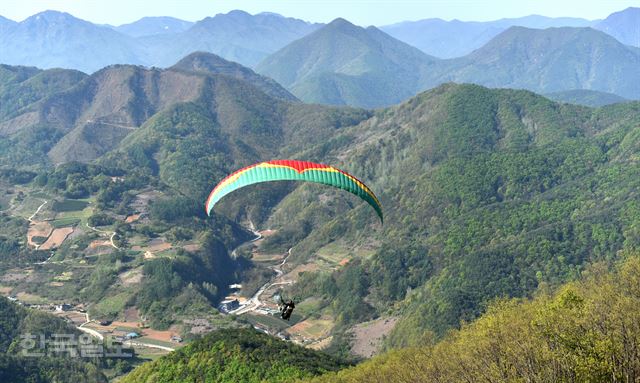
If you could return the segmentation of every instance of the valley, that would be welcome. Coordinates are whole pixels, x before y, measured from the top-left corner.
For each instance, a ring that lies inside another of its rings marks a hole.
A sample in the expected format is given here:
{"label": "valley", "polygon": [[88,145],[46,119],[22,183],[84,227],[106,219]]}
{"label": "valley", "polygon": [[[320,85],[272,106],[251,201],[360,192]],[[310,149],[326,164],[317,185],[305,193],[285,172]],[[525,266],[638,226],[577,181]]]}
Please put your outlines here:
{"label": "valley", "polygon": [[[427,19],[377,27],[358,25],[338,15],[325,22],[309,22],[268,12],[252,14],[238,10],[188,22],[174,17],[151,17],[119,26],[95,24],[60,11],[44,11],[19,22],[0,17],[0,50],[7,53],[0,69],[0,381],[59,382],[330,382],[497,381],[634,381],[640,374],[638,301],[640,234],[640,52],[633,28],[640,15],[633,6],[600,19],[530,16],[478,22]],[[24,353],[26,334],[49,339],[64,333],[92,345],[115,346],[126,354],[84,358],[50,352],[35,359]],[[282,320],[279,302],[296,302],[290,319]]]}

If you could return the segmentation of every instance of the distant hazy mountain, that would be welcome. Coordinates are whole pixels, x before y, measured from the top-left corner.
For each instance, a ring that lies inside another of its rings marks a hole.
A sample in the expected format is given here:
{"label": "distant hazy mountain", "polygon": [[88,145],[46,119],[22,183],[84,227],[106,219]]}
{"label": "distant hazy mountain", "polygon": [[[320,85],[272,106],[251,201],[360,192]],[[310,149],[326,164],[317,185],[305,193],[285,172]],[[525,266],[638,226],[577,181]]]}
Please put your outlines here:
{"label": "distant hazy mountain", "polygon": [[33,16],[19,23],[0,17],[0,63],[15,65],[26,65],[44,68],[60,67],[76,69],[89,73],[111,64],[129,64],[166,67],[172,65],[185,56],[196,51],[210,52],[245,65],[252,65],[291,42],[317,29],[320,25],[269,13],[251,15],[241,10],[206,18],[194,24],[169,17],[156,17],[144,18],[134,23],[117,27],[101,26],[76,18],[66,13],[47,11]]}
{"label": "distant hazy mountain", "polygon": [[370,107],[377,107],[396,103],[416,93],[417,87],[436,60],[415,48],[391,37],[375,27],[363,28],[354,25],[343,19],[337,19],[321,29],[292,43],[267,58],[256,67],[256,71],[274,79],[286,87],[300,99],[309,102]]}
{"label": "distant hazy mountain", "polygon": [[594,25],[593,21],[577,18],[553,18],[536,15],[531,15],[526,17],[516,18],[508,18],[487,22],[468,22],[457,20],[446,21],[441,19],[428,19],[411,22],[404,22],[381,27],[383,31],[400,40],[416,47],[428,54],[442,58],[450,58],[463,56],[482,46],[494,37],[511,26],[521,26],[540,29],[565,26],[584,27]]}
{"label": "distant hazy mountain", "polygon": [[587,106],[593,107],[597,107],[629,101],[622,97],[610,93],[581,89],[576,90],[571,90],[545,94],[545,97],[555,101]]}
{"label": "distant hazy mountain", "polygon": [[177,33],[183,32],[190,28],[195,23],[171,17],[144,17],[132,23],[120,25],[112,28],[120,32],[133,37],[137,37],[155,35]]}
{"label": "distant hazy mountain", "polygon": [[148,46],[153,65],[164,67],[173,64],[178,59],[196,51],[205,51],[213,53],[246,66],[252,66],[268,55],[283,47],[289,43],[306,35],[319,28],[320,24],[313,24],[300,20],[269,13],[251,15],[243,11],[232,11],[226,14],[221,14],[203,19],[181,34],[168,39],[161,36],[142,40]]}
{"label": "distant hazy mountain", "polygon": [[622,11],[611,14],[604,20],[594,26],[596,28],[614,37],[625,44],[640,47],[640,8],[635,8],[631,7]]}
{"label": "distant hazy mountain", "polygon": [[14,21],[1,16],[0,17],[0,32],[4,33],[6,29],[10,28],[18,24]]}
{"label": "distant hazy mountain", "polygon": [[66,13],[51,11],[45,11],[6,28],[0,36],[0,46],[2,64],[32,65],[44,68],[60,67],[77,69],[87,72],[92,72],[106,65],[114,63],[122,63],[143,64],[144,60],[139,43],[130,37],[119,33],[108,27],[95,25],[89,22],[78,19]]}
{"label": "distant hazy mountain", "polygon": [[247,81],[273,97],[294,101],[298,99],[290,93],[279,84],[273,80],[264,76],[259,75],[250,69],[234,62],[228,61],[214,54],[203,52],[195,52],[181,60],[169,69],[182,70],[193,72],[201,72],[209,74],[221,74],[230,76]]}
{"label": "distant hazy mountain", "polygon": [[462,58],[441,62],[440,72],[429,80],[425,87],[431,87],[444,82],[469,82],[494,87],[522,88],[541,93],[549,93],[577,89],[586,89],[612,93],[630,99],[640,99],[640,49],[624,45],[612,37],[602,32],[589,28],[552,28],[541,30],[518,27],[512,27],[493,39],[483,47]]}

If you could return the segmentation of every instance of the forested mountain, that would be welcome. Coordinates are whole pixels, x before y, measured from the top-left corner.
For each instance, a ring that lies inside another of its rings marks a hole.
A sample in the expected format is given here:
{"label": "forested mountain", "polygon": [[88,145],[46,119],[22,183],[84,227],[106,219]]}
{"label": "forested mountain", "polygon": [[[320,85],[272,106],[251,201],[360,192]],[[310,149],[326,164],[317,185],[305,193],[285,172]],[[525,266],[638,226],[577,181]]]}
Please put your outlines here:
{"label": "forested mountain", "polygon": [[473,83],[491,87],[522,88],[542,93],[551,93],[580,89],[611,93],[627,99],[640,99],[640,89],[636,84],[640,82],[640,50],[623,44],[606,34],[589,28],[551,28],[543,30],[512,26],[469,55],[457,59],[441,60],[428,56],[372,27],[364,29],[339,19],[321,29],[291,44],[267,58],[256,67],[257,71],[278,81],[303,101],[331,104],[343,104],[367,107],[378,107],[396,103],[420,91],[432,88],[446,82]]}
{"label": "forested mountain", "polygon": [[396,103],[414,94],[436,60],[414,48],[387,35],[374,27],[362,28],[354,25],[343,19],[337,19],[316,32],[296,41],[262,61],[256,68],[258,72],[274,79],[287,88],[295,95],[304,101],[339,105],[344,104],[365,107],[378,107]]}
{"label": "forested mountain", "polygon": [[[283,232],[266,240],[284,249],[294,245],[292,262],[305,262],[332,242],[353,259],[343,268],[331,273],[307,273],[293,288],[292,295],[322,299],[338,320],[338,329],[382,314],[402,300],[398,313],[402,318],[387,342],[393,346],[407,345],[431,332],[440,337],[451,328],[478,315],[489,300],[502,296],[527,296],[541,283],[559,283],[575,276],[588,263],[599,260],[615,260],[619,249],[638,249],[638,149],[639,103],[618,104],[597,109],[555,103],[527,91],[491,90],[473,85],[445,85],[420,95],[400,105],[377,113],[373,118],[343,132],[332,140],[333,145],[305,151],[305,157],[339,164],[362,177],[379,194],[385,210],[384,228],[369,227],[374,221],[365,206],[336,215],[342,196],[329,203],[317,200],[300,187],[281,201],[269,222]],[[364,261],[353,256],[362,245],[380,241],[374,255]]]}
{"label": "forested mountain", "polygon": [[543,288],[533,300],[505,299],[492,303],[485,314],[475,322],[464,325],[462,329],[451,333],[442,342],[393,351],[355,367],[306,381],[312,382],[351,383],[421,382],[438,381],[477,381],[480,377],[490,381],[634,381],[640,373],[640,359],[637,353],[626,351],[635,349],[640,340],[640,333],[636,324],[640,321],[639,312],[635,308],[640,302],[640,263],[637,255],[632,255],[612,272],[607,272],[603,264],[585,270],[581,281],[567,284],[553,293]]}
{"label": "forested mountain", "polygon": [[624,44],[640,47],[640,8],[630,7],[622,11],[616,12],[610,15],[605,19],[595,25],[594,28],[602,31],[614,37]]}
{"label": "forested mountain", "polygon": [[[70,263],[91,261],[91,265],[64,289],[45,289],[46,283],[12,283],[10,289],[27,289],[50,298],[94,304],[97,308],[91,313],[113,318],[132,305],[143,313],[152,326],[165,328],[183,319],[186,312],[213,315],[215,305],[250,266],[246,259],[230,257],[231,248],[250,238],[250,234],[223,216],[209,220],[203,214],[202,203],[213,182],[239,167],[258,161],[300,151],[312,143],[323,143],[345,126],[351,126],[369,117],[371,112],[356,109],[309,105],[270,96],[251,83],[288,95],[285,90],[247,69],[208,54],[195,54],[183,62],[184,68],[163,70],[123,65],[108,67],[89,76],[79,74],[77,81],[46,82],[52,86],[51,94],[27,93],[36,101],[9,114],[3,123],[0,182],[2,188],[2,208],[11,211],[0,215],[8,232],[0,238],[1,270],[14,266],[29,267],[29,262],[43,261],[50,255],[26,247],[29,224],[18,211],[23,208],[25,195],[15,191],[14,185],[27,184],[28,192],[54,199],[85,199],[90,211],[70,220],[62,218],[61,225],[78,233],[55,255]],[[162,241],[171,241],[171,256],[152,259],[137,250],[93,257],[94,225],[112,225],[117,241],[109,245],[112,249],[142,247],[162,235]],[[3,87],[9,96],[16,96],[10,90],[25,86],[32,79],[55,72],[30,68],[5,66],[2,73]],[[230,217],[245,217],[248,213],[263,214],[291,187],[279,185],[272,190],[273,201],[260,205],[246,203],[258,193],[250,193],[227,208]],[[133,272],[140,276],[134,284],[138,289],[119,282],[118,274]],[[121,214],[136,214],[145,213],[144,220],[133,224],[124,222]],[[135,207],[137,195],[144,192],[152,196],[154,202]],[[54,277],[45,265],[36,272],[43,281]],[[118,298],[119,305],[100,309],[100,301]],[[78,71],[61,73],[61,80]],[[57,217],[57,211],[50,211],[49,217]],[[141,245],[129,245],[127,241],[137,241]]]}
{"label": "forested mountain", "polygon": [[279,382],[290,381],[344,368],[346,364],[331,356],[295,345],[257,332],[252,329],[237,329],[233,330],[223,330],[210,334],[182,349],[158,360],[139,367],[121,381],[125,383],[144,382],[156,382],[213,381],[223,383],[248,382]]}
{"label": "forested mountain", "polygon": [[396,38],[419,49],[428,54],[440,58],[452,58],[464,56],[479,48],[500,33],[512,26],[521,26],[529,28],[544,29],[552,27],[583,27],[592,26],[596,22],[577,18],[551,18],[542,16],[532,15],[519,18],[503,19],[487,22],[480,22],[455,20],[447,21],[440,19],[428,19],[416,21],[410,21],[379,27],[383,31]]}
{"label": "forested mountain", "polygon": [[[62,320],[55,318],[51,315],[32,310],[25,309],[3,297],[0,297],[0,380],[4,382],[27,382],[42,383],[54,381],[64,382],[71,381],[96,382],[106,382],[107,380],[95,364],[89,363],[87,359],[83,360],[65,355],[50,355],[37,358],[23,355],[23,351],[27,353],[47,353],[39,347],[40,336],[51,341],[51,334],[71,334],[78,337],[79,332],[71,327]],[[24,340],[21,336],[27,336],[33,335],[33,349],[26,349],[22,347]]]}
{"label": "forested mountain", "polygon": [[597,107],[607,105],[630,101],[622,97],[609,93],[583,89],[576,90],[572,90],[550,93],[545,94],[546,97],[552,100],[562,102],[593,107]]}
{"label": "forested mountain", "polygon": [[162,34],[174,34],[183,32],[190,28],[195,23],[171,17],[165,17],[144,17],[134,22],[117,26],[112,28],[120,32],[133,37],[152,36]]}
{"label": "forested mountain", "polygon": [[[409,347],[355,369],[321,378],[349,381],[394,380],[401,360],[420,364],[406,380],[462,380],[467,373],[552,380],[567,378],[623,379],[636,371],[636,360],[619,350],[637,343],[634,280],[640,248],[640,102],[626,99],[640,98],[640,51],[592,28],[505,29],[482,47],[461,58],[440,60],[371,27],[361,28],[339,18],[324,27],[272,14],[251,15],[237,11],[200,21],[189,28],[173,20],[153,19],[131,26],[134,37],[51,11],[17,24],[0,20],[0,29],[28,36],[27,26],[63,37],[54,45],[69,55],[88,40],[113,37],[132,44],[147,64],[168,61],[168,69],[130,65],[109,65],[89,75],[76,70],[0,65],[0,290],[23,302],[67,302],[87,310],[87,325],[105,334],[122,329],[138,331],[168,352],[184,341],[194,343],[135,371],[128,381],[277,381],[308,378],[347,366],[338,356],[351,356],[355,342],[365,340],[376,350]],[[248,187],[221,203],[208,217],[202,205],[213,185],[238,168],[273,158],[303,159],[334,165],[358,176],[379,195],[386,219],[382,226],[371,209],[351,194],[314,184],[270,183]],[[96,366],[56,359],[28,360],[6,354],[15,351],[16,336],[31,329],[64,330],[63,324],[0,300],[0,375],[0,380],[65,381],[104,381]],[[276,293],[296,300],[295,317],[285,323],[265,310],[230,316],[215,307],[239,286],[238,296],[269,305]],[[249,325],[315,347],[327,347],[333,358],[243,328]],[[385,324],[379,347],[357,331],[372,321]],[[255,72],[228,59],[252,63],[262,60]],[[107,45],[90,65],[106,60],[111,46]],[[492,365],[496,355],[519,369]],[[483,86],[533,89],[562,103],[522,89],[491,89]],[[161,33],[165,21],[183,31]],[[606,274],[624,259],[631,259],[614,274]],[[586,279],[551,292],[554,288],[581,277]],[[434,360],[446,360],[446,371],[438,370]],[[549,22],[533,17],[530,24]]]}
{"label": "forested mountain", "polygon": [[449,81],[470,82],[491,87],[523,88],[542,93],[548,93],[576,89],[585,89],[613,93],[622,97],[633,99],[640,99],[640,89],[637,85],[640,81],[640,73],[637,69],[640,65],[640,49],[626,46],[604,33],[588,28],[551,28],[544,30],[531,29],[520,27],[512,27],[493,39],[481,48],[462,58],[444,62],[442,73],[433,84]]}
{"label": "forested mountain", "polygon": [[[333,113],[331,108],[314,107],[300,104],[293,96],[273,81],[237,64],[229,62],[214,55],[198,53],[189,56],[170,69],[165,70],[123,65],[110,66],[88,76],[76,71],[60,70],[40,71],[34,68],[2,66],[0,97],[8,102],[2,104],[7,110],[0,110],[0,144],[4,144],[7,149],[0,159],[1,164],[45,164],[49,161],[60,163],[71,161],[86,162],[95,159],[116,147],[124,137],[141,126],[153,115],[178,103],[199,101],[208,105],[207,113],[212,113],[222,128],[243,129],[245,125],[257,125],[269,132],[264,119],[269,114],[269,121],[301,121],[306,113]],[[256,120],[250,121],[242,118],[244,112],[256,114]],[[301,132],[297,133],[326,137],[326,132]]]}
{"label": "forested mountain", "polygon": [[267,94],[274,97],[292,101],[297,99],[279,84],[273,80],[267,77],[259,75],[250,69],[238,64],[224,59],[214,54],[203,52],[196,52],[187,56],[171,67],[171,69],[185,70],[192,72],[203,72],[209,74],[222,74],[231,76],[249,82]]}
{"label": "forested mountain", "polygon": [[[613,277],[588,266],[595,262],[606,268],[640,249],[637,163],[640,147],[640,104],[635,102],[595,108],[556,103],[527,91],[493,90],[473,85],[448,84],[419,95],[400,105],[379,111],[357,125],[340,129],[332,139],[317,146],[299,148],[304,158],[335,163],[357,174],[378,193],[385,209],[385,225],[379,228],[368,206],[340,193],[310,191],[313,185],[249,195],[254,204],[276,205],[272,211],[245,211],[255,223],[278,230],[264,244],[277,251],[293,246],[290,267],[317,262],[316,255],[329,246],[350,261],[334,270],[304,272],[287,293],[302,301],[314,300],[318,311],[336,318],[334,352],[349,341],[349,329],[356,323],[389,313],[401,318],[386,342],[387,347],[412,347],[324,379],[366,381],[374,375],[383,382],[401,375],[410,379],[443,376],[451,379],[473,373],[500,374],[502,366],[486,366],[496,352],[520,367],[519,355],[508,350],[511,340],[532,352],[528,369],[509,370],[513,376],[560,376],[579,367],[584,376],[626,376],[627,372],[604,362],[611,355],[621,355],[615,346],[598,353],[592,345],[620,332],[617,324],[598,315],[627,315],[635,304],[633,281],[625,276],[636,273],[637,262],[628,263]],[[213,347],[207,339],[191,348],[139,369],[129,378],[138,381],[181,373],[187,379],[197,371],[236,379],[239,374],[263,374],[263,367],[218,370],[209,364]],[[563,288],[555,296],[546,296],[546,290],[582,275],[596,275],[596,280]],[[554,340],[557,334],[574,334],[582,346],[557,349]],[[537,291],[543,296],[532,303],[519,304],[520,300],[492,302],[495,298],[530,297]],[[230,352],[228,366],[250,366],[241,353]],[[486,311],[485,317],[450,336],[445,335],[463,321],[470,322]],[[423,367],[409,370],[398,367],[399,360],[416,360]],[[184,127],[159,120],[155,132],[169,135],[171,126]],[[376,248],[366,257],[358,255],[363,244]],[[196,366],[186,366],[187,356],[204,361]],[[201,164],[185,160],[182,173]],[[532,368],[555,362],[562,364],[556,369]],[[449,360],[452,368],[436,369],[443,358]],[[160,152],[148,157],[168,163]],[[536,312],[537,323],[518,320],[531,317]],[[561,359],[568,353],[576,358]]]}

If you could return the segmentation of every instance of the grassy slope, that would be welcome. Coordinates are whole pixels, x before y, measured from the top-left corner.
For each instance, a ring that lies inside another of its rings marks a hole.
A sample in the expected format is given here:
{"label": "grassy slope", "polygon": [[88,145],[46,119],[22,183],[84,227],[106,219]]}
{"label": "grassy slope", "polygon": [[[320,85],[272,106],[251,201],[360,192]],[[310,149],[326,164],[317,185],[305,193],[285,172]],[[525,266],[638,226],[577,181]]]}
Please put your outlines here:
{"label": "grassy slope", "polygon": [[566,284],[551,294],[543,288],[533,300],[505,299],[494,302],[483,316],[459,330],[451,333],[439,343],[392,351],[355,367],[309,380],[313,382],[358,383],[436,381],[546,381],[563,382],[576,381],[591,382],[636,380],[640,372],[640,357],[634,351],[640,342],[640,313],[635,309],[640,302],[640,258],[631,256],[611,273],[602,263],[584,271],[582,280]]}

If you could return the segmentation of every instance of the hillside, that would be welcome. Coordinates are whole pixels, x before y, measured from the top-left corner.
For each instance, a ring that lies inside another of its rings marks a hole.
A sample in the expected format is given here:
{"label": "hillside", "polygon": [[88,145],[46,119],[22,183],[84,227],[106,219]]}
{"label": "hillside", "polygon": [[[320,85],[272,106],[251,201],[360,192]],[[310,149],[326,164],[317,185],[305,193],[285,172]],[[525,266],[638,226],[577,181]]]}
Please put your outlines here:
{"label": "hillside", "polygon": [[595,107],[630,101],[614,94],[590,90],[580,89],[578,90],[571,90],[545,94],[545,97],[555,101],[563,102],[580,105]]}
{"label": "hillside", "polygon": [[374,27],[364,28],[358,27],[343,19],[336,19],[329,24],[309,35],[294,42],[263,60],[256,68],[258,72],[274,79],[284,86],[300,99],[306,102],[340,105],[344,104],[365,107],[378,107],[396,103],[416,93],[416,85],[420,83],[435,60],[416,49],[389,36]]}
{"label": "hillside", "polygon": [[[590,28],[550,28],[543,30],[520,27],[512,27],[498,34],[484,45],[466,56],[454,59],[440,60],[428,56],[372,27],[365,29],[355,26],[344,20],[338,19],[319,30],[289,45],[265,59],[256,67],[257,71],[276,80],[303,101],[330,104],[344,104],[373,108],[397,103],[419,92],[448,82],[471,83],[492,87],[526,89],[545,94],[580,89],[609,93],[628,99],[640,99],[640,89],[634,85],[640,82],[640,50],[626,46],[607,34]],[[445,28],[450,26],[435,22],[452,36],[463,36]]]}
{"label": "hillside", "polygon": [[189,29],[195,23],[171,17],[144,17],[132,23],[124,24],[112,28],[117,31],[132,37],[137,37],[150,36],[162,34],[174,34],[183,32]]}
{"label": "hillside", "polygon": [[[52,316],[32,310],[25,309],[3,297],[0,298],[0,379],[4,382],[32,382],[36,383],[58,381],[106,382],[107,380],[96,365],[84,360],[70,357],[61,353],[51,352],[51,355],[37,358],[22,355],[23,350],[27,353],[35,353],[46,352],[37,346],[37,336],[43,336],[51,342],[51,334],[71,334],[78,336],[78,332],[63,321]],[[34,350],[22,349],[23,340],[22,335],[34,334]]]}
{"label": "hillside", "polygon": [[99,26],[83,20],[78,19],[66,13],[51,11],[46,11],[32,16],[21,22],[4,29],[0,37],[0,45],[2,52],[2,63],[13,65],[33,65],[43,68],[71,68],[90,73],[109,64],[121,63],[140,64],[145,62],[141,45],[131,37],[119,33],[106,26]]}
{"label": "hillside", "polygon": [[189,71],[190,72],[203,72],[209,74],[221,74],[226,75],[249,82],[267,94],[273,97],[291,101],[298,99],[273,80],[267,77],[259,75],[250,69],[238,64],[224,59],[211,53],[201,52],[194,52],[179,61],[169,69]]}
{"label": "hillside", "polygon": [[640,359],[637,353],[627,351],[635,349],[640,341],[640,333],[637,326],[640,316],[635,308],[640,302],[640,293],[637,286],[640,282],[640,263],[636,255],[632,255],[611,272],[602,264],[586,269],[581,280],[563,286],[553,293],[543,287],[532,300],[504,299],[492,303],[485,314],[477,320],[450,334],[441,342],[410,348],[392,351],[352,368],[305,381],[309,382],[358,383],[453,381],[476,381],[481,377],[489,381],[633,381],[640,373]]}
{"label": "hillside", "polygon": [[123,383],[146,382],[182,382],[186,381],[245,382],[283,382],[313,376],[329,371],[334,371],[346,366],[346,364],[331,356],[304,348],[249,329],[234,329],[214,332],[180,350],[151,363],[146,364],[136,369],[122,380]]}
{"label": "hillside", "polygon": [[7,65],[0,65],[0,120],[5,120],[14,117],[25,107],[53,94],[67,90],[78,83],[87,76],[83,73],[75,70],[56,69],[52,69],[44,71],[31,67],[15,67]]}
{"label": "hillside", "polygon": [[[196,53],[187,57],[171,68],[165,70],[123,65],[109,66],[89,76],[74,71],[62,70],[40,71],[34,68],[4,66],[0,83],[0,97],[7,100],[7,110],[0,110],[0,145],[6,145],[7,151],[0,156],[0,164],[23,165],[45,165],[51,162],[57,164],[72,161],[89,162],[116,148],[123,138],[135,131],[154,115],[179,103],[198,102],[207,104],[206,109],[216,114],[217,124],[233,129],[246,129],[242,125],[256,124],[264,118],[282,125],[304,123],[308,115],[323,114],[327,117],[318,116],[319,125],[338,117],[331,108],[302,105],[297,99],[272,80],[259,75],[249,69],[210,54]],[[324,129],[316,131],[297,130],[292,136],[325,137],[332,131]],[[243,117],[245,111],[254,115],[256,120],[250,121]]]}
{"label": "hillside", "polygon": [[0,17],[0,50],[3,54],[1,64],[33,66],[46,69],[53,68],[69,68],[91,73],[111,64],[123,64],[167,67],[189,54],[198,51],[207,51],[244,65],[252,65],[291,42],[317,29],[319,25],[274,14],[261,13],[254,16],[240,10],[205,18],[195,23],[188,22],[168,17],[154,17],[144,18],[133,23],[119,26],[97,25],[62,12],[44,11],[19,22]]}
{"label": "hillside", "polygon": [[414,21],[408,21],[380,27],[380,29],[393,37],[417,48],[430,55],[440,58],[454,58],[464,56],[481,47],[497,35],[512,26],[520,26],[529,28],[544,29],[552,27],[583,27],[592,26],[594,22],[577,18],[552,18],[534,15],[524,17],[483,22],[453,20],[447,21],[440,19],[429,19]]}
{"label": "hillside", "polygon": [[640,50],[626,46],[604,33],[588,28],[551,28],[544,30],[537,30],[520,27],[511,27],[493,39],[481,48],[462,58],[443,62],[442,73],[428,80],[427,87],[448,81],[469,82],[491,87],[523,88],[541,93],[549,93],[575,89],[585,89],[612,93],[625,98],[634,99],[640,98],[640,91],[636,84],[640,82],[640,72],[635,69],[640,66]]}
{"label": "hillside", "polygon": [[602,31],[614,37],[624,44],[633,46],[640,47],[640,8],[634,7],[630,7],[626,9],[612,14],[605,19],[595,25],[594,28]]}
{"label": "hillside", "polygon": [[[228,294],[228,286],[250,273],[264,274],[265,270],[242,257],[230,257],[231,250],[251,238],[251,234],[225,216],[205,217],[201,203],[217,178],[250,163],[302,150],[310,144],[324,142],[338,131],[370,117],[370,111],[311,105],[274,98],[232,73],[214,74],[177,69],[163,70],[122,65],[108,67],[80,80],[72,88],[56,92],[20,110],[22,114],[6,121],[3,126],[18,130],[2,137],[0,184],[1,216],[6,233],[0,236],[1,290],[6,294],[22,294],[38,302],[66,302],[89,305],[90,316],[112,320],[147,321],[151,327],[165,331],[163,341],[170,342],[171,334],[188,334],[193,324],[183,322],[195,318],[215,326],[233,326],[231,319],[218,314],[215,306]],[[290,187],[280,185],[269,190],[270,199],[261,204],[247,203],[264,197],[258,192],[249,193],[226,207],[226,213],[239,221],[262,218]],[[41,73],[35,68],[10,67],[5,77],[8,85]],[[32,269],[34,262],[45,262],[53,253],[39,250],[54,250],[55,260]],[[253,72],[231,65],[241,75]],[[54,168],[48,158],[61,162]],[[21,277],[25,271],[31,275],[28,281]],[[24,115],[38,118],[32,122]]]}
{"label": "hillside", "polygon": [[378,193],[385,210],[385,227],[376,227],[369,210],[334,192],[319,198],[307,188],[299,188],[282,200],[265,226],[279,230],[264,242],[276,253],[293,246],[290,269],[316,263],[327,254],[349,261],[344,267],[326,268],[303,274],[287,294],[319,302],[322,312],[332,312],[337,332],[390,311],[401,318],[386,342],[394,346],[410,344],[428,330],[441,337],[451,328],[480,314],[488,301],[499,296],[528,296],[541,283],[557,284],[567,280],[592,261],[615,259],[618,250],[638,248],[637,224],[639,216],[637,197],[639,103],[620,104],[596,109],[556,103],[526,91],[492,90],[476,86],[449,84],[424,93],[396,107],[379,111],[374,117],[334,137],[332,149],[306,150],[305,157],[337,164],[359,176]]}
{"label": "hillside", "polygon": [[252,15],[240,10],[235,10],[225,14],[219,14],[213,17],[207,17],[197,22],[191,27],[180,34],[148,37],[141,40],[149,53],[151,64],[164,67],[173,64],[179,58],[197,51],[207,51],[246,66],[253,66],[266,56],[276,51],[289,43],[302,37],[317,29],[319,25],[292,18],[288,18],[275,14],[263,13]]}

